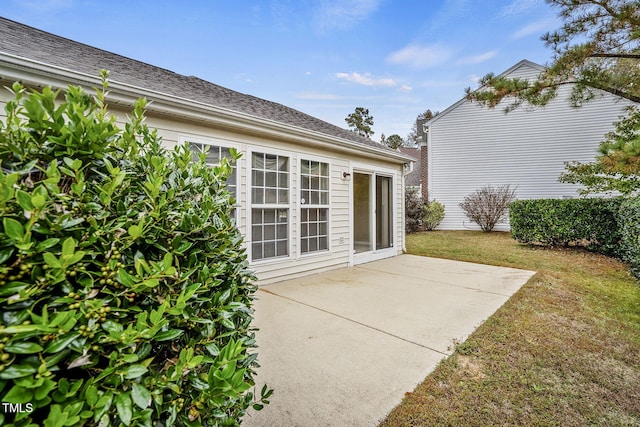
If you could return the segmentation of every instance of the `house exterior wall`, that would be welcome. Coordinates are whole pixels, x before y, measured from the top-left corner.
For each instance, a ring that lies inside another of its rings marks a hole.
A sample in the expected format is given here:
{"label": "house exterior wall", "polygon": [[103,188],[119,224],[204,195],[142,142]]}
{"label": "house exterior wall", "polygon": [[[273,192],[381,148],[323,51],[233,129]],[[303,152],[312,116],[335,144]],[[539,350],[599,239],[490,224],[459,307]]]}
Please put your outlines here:
{"label": "house exterior wall", "polygon": [[[486,185],[500,186],[507,184],[516,189],[516,198],[522,199],[578,197],[578,186],[557,182],[564,169],[564,163],[570,161],[590,162],[594,159],[600,142],[605,134],[613,129],[613,124],[630,103],[607,93],[580,108],[571,108],[568,99],[571,88],[567,86],[560,89],[558,96],[545,107],[535,108],[521,107],[505,115],[502,104],[492,109],[464,100],[446,110],[430,122],[429,145],[429,197],[446,205],[445,217],[439,229],[479,229],[475,224],[470,222],[459,206],[465,196]],[[540,69],[529,65],[525,62],[509,72],[508,76],[533,79],[539,74]],[[497,226],[495,230],[509,230],[507,223]]]}
{"label": "house exterior wall", "polygon": [[[250,261],[251,269],[256,273],[260,284],[264,284],[351,265],[361,261],[353,254],[352,243],[353,220],[352,216],[352,180],[343,176],[343,171],[353,175],[354,169],[380,173],[393,178],[394,246],[391,250],[383,251],[379,256],[386,257],[402,253],[404,245],[404,205],[403,164],[372,158],[357,152],[346,154],[342,151],[297,144],[220,129],[203,124],[155,114],[148,112],[146,124],[157,130],[165,146],[169,149],[183,142],[195,142],[237,149],[243,155],[237,164],[238,177],[237,208],[237,224],[245,239],[245,246],[251,259],[251,154],[255,152],[286,156],[289,160],[289,187],[288,256],[258,261]],[[301,212],[300,173],[300,162],[305,159],[329,164],[329,239],[328,250],[309,254],[302,254],[300,248],[300,216]],[[0,116],[4,116],[4,105],[9,95],[8,91],[0,91]],[[127,109],[109,108],[123,123]]]}

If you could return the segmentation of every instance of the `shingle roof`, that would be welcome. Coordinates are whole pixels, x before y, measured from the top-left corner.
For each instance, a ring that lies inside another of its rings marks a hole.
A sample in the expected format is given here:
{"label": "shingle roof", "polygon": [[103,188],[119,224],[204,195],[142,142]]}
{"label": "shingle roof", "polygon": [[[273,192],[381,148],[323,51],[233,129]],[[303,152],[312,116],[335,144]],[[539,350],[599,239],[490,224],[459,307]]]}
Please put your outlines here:
{"label": "shingle roof", "polygon": [[400,147],[400,151],[404,154],[409,156],[413,158],[414,162],[413,171],[405,175],[405,185],[410,186],[420,186],[421,182],[421,170],[422,166],[421,161],[421,152],[420,148],[410,147]]}
{"label": "shingle roof", "polygon": [[399,151],[406,155],[410,156],[416,160],[420,160],[420,148],[418,147],[399,147]]}
{"label": "shingle roof", "polygon": [[186,76],[161,68],[93,47],[0,17],[0,51],[17,56],[77,72],[98,76],[100,69],[109,70],[111,80],[169,95],[185,98],[212,106],[221,107],[253,116],[325,134],[379,149],[394,152],[379,143],[284,105],[234,91],[193,76]]}

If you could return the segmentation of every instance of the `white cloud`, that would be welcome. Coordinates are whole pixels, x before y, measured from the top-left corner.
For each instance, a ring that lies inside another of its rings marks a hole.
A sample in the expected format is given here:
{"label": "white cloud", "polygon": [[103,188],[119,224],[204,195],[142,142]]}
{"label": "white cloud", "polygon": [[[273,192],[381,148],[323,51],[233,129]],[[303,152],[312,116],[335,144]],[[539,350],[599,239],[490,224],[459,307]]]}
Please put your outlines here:
{"label": "white cloud", "polygon": [[536,35],[540,36],[544,33],[551,30],[556,27],[556,21],[552,18],[536,21],[527,25],[523,27],[512,35],[512,39],[517,39],[525,37],[532,35]]}
{"label": "white cloud", "polygon": [[398,90],[401,92],[403,92],[407,93],[412,91],[414,89],[411,86],[404,84],[400,86]]}
{"label": "white cloud", "polygon": [[429,28],[434,29],[438,29],[445,28],[451,24],[451,22],[468,14],[470,9],[474,2],[470,0],[442,0],[439,7],[435,6],[432,8],[435,9],[430,11]]}
{"label": "white cloud", "polygon": [[450,48],[441,44],[425,45],[421,45],[416,43],[412,43],[401,49],[390,54],[387,58],[387,62],[394,64],[411,66],[412,68],[423,69],[433,67],[444,63],[450,59],[454,51]]}
{"label": "white cloud", "polygon": [[362,74],[356,72],[346,73],[340,72],[336,73],[336,77],[349,82],[372,87],[384,86],[385,87],[393,87],[397,85],[397,83],[394,79],[390,78],[375,78],[368,73]]}
{"label": "white cloud", "polygon": [[494,50],[495,51],[490,51],[480,54],[472,56],[465,57],[458,60],[455,64],[478,64],[486,61],[496,56],[498,52]]}
{"label": "white cloud", "polygon": [[235,79],[241,81],[248,83],[253,83],[253,79],[251,78],[249,74],[245,73],[240,73],[235,75]]}
{"label": "white cloud", "polygon": [[509,16],[513,16],[527,14],[533,9],[539,6],[543,3],[543,0],[515,0],[511,2],[501,10],[500,15],[504,17]]}
{"label": "white cloud", "polygon": [[381,0],[322,0],[315,12],[315,19],[320,31],[345,30],[351,28],[367,18],[376,11]]}

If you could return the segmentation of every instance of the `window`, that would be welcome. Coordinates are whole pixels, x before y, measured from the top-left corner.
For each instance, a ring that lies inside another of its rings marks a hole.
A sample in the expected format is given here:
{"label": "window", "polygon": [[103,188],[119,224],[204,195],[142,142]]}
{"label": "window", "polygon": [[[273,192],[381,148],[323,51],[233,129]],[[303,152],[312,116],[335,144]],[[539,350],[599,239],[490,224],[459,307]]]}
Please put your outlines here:
{"label": "window", "polygon": [[301,227],[300,248],[300,253],[304,254],[328,250],[329,200],[329,167],[328,163],[308,160],[301,160],[300,171],[301,175],[300,190],[301,197],[300,201],[301,207],[300,223]]}
{"label": "window", "polygon": [[215,166],[220,164],[221,159],[225,158],[231,160],[232,172],[227,181],[227,189],[237,200],[237,168],[236,163],[230,153],[230,148],[200,143],[189,142],[189,147],[193,154],[194,161],[198,161],[198,155],[202,153],[206,153],[206,164],[210,166]]}
{"label": "window", "polygon": [[289,157],[262,153],[252,153],[251,166],[251,187],[252,201],[251,224],[252,260],[259,260],[289,256]]}

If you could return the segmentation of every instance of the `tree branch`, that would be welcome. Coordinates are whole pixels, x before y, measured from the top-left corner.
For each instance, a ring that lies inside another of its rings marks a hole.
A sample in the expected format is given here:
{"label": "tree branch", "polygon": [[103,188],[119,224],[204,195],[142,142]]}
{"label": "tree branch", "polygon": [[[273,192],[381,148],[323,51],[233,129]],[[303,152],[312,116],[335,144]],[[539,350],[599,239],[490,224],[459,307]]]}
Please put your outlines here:
{"label": "tree branch", "polygon": [[589,55],[590,57],[607,58],[611,58],[632,59],[640,59],[640,54],[636,54],[616,53],[595,53]]}
{"label": "tree branch", "polygon": [[617,96],[621,97],[640,104],[640,97],[627,92],[625,92],[615,88],[604,86],[600,86],[593,83],[586,83],[587,86],[607,92]]}

